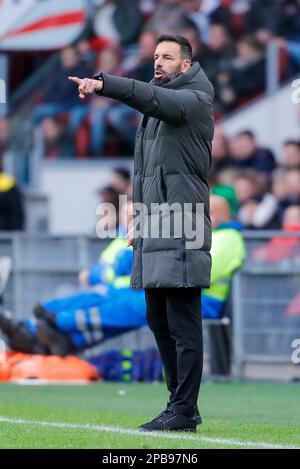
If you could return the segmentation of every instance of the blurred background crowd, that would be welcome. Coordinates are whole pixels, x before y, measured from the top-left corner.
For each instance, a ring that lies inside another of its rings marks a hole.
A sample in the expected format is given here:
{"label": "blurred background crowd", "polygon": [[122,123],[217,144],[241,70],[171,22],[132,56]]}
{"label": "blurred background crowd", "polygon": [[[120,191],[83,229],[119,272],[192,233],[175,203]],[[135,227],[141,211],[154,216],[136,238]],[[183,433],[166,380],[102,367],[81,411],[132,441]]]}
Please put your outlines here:
{"label": "blurred background crowd", "polygon": [[117,104],[103,97],[91,97],[89,102],[79,100],[76,87],[72,87],[66,79],[68,75],[90,76],[99,70],[148,82],[153,78],[153,55],[155,47],[155,38],[162,33],[178,33],[188,38],[192,44],[195,61],[199,61],[215,88],[215,114],[217,121],[229,112],[261,95],[265,89],[265,65],[267,44],[274,42],[280,46],[279,76],[282,81],[300,71],[300,3],[296,0],[142,0],[94,0],[94,20],[88,26],[85,36],[72,46],[61,51],[59,64],[43,94],[37,97],[38,102],[33,118],[36,125],[41,124],[44,132],[46,158],[58,158],[73,155],[77,157],[132,154],[135,131],[139,116],[122,104]]}
{"label": "blurred background crowd", "polygon": [[[215,108],[216,130],[214,139],[211,184],[217,187],[216,191],[231,191],[233,213],[249,229],[280,228],[284,225],[286,209],[300,203],[300,141],[288,135],[279,152],[275,155],[270,148],[262,147],[251,129],[246,128],[229,138],[222,129],[222,119],[263,95],[266,89],[266,58],[269,44],[275,44],[278,49],[278,78],[281,83],[300,72],[300,1],[294,0],[92,0],[93,12],[81,37],[73,44],[59,51],[10,53],[10,88],[12,92],[38,68],[55,55],[56,64],[33,94],[26,116],[33,128],[31,138],[26,137],[28,149],[42,153],[45,160],[87,160],[132,157],[136,130],[140,115],[125,105],[104,97],[94,95],[87,100],[80,100],[76,87],[67,80],[68,76],[90,77],[99,70],[148,82],[153,78],[153,56],[156,37],[162,33],[176,33],[186,36],[192,44],[195,61],[199,61],[215,88]],[[10,149],[17,139],[16,132],[12,138],[10,115],[0,117],[0,160],[5,168],[10,167]]]}

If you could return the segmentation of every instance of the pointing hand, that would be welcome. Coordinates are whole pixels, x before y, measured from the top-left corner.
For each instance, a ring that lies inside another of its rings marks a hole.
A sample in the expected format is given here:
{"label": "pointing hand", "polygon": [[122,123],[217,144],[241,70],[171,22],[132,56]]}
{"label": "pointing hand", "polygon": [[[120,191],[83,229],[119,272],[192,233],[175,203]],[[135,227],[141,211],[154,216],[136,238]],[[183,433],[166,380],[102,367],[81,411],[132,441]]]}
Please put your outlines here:
{"label": "pointing hand", "polygon": [[77,84],[80,98],[83,99],[89,94],[91,94],[97,91],[101,91],[103,87],[103,81],[101,80],[97,80],[86,78],[81,79],[77,77],[72,77],[70,76],[67,78]]}

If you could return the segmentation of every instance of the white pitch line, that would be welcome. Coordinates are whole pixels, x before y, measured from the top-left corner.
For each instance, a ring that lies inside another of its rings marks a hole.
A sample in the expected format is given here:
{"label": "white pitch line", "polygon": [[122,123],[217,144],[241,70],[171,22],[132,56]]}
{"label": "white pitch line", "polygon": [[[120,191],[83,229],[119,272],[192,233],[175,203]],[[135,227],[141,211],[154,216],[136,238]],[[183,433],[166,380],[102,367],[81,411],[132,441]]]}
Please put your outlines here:
{"label": "white pitch line", "polygon": [[0,416],[0,423],[4,423],[20,425],[33,425],[47,427],[67,429],[74,429],[104,432],[143,437],[148,436],[162,439],[179,440],[187,440],[201,443],[220,444],[226,446],[252,447],[270,449],[300,449],[300,448],[292,445],[282,445],[263,442],[244,441],[235,439],[215,438],[200,436],[198,437],[183,433],[159,432],[143,432],[136,430],[118,427],[114,427],[90,424],[78,424],[58,422],[53,422],[34,420],[17,419]]}

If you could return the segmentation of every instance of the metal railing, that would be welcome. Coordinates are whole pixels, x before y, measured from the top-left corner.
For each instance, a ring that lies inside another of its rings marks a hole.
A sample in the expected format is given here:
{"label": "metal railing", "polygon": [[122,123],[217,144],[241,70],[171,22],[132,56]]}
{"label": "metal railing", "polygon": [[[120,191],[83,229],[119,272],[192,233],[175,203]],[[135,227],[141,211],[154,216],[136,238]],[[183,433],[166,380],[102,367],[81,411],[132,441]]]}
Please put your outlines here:
{"label": "metal railing", "polygon": [[78,290],[78,272],[96,262],[101,252],[110,241],[91,237],[70,236],[58,237],[46,235],[29,235],[21,233],[15,233],[12,235],[0,234],[0,256],[10,256],[12,260],[12,272],[4,294],[6,307],[12,310],[17,317],[23,317],[30,314],[34,305],[39,301],[73,291]]}
{"label": "metal railing", "polygon": [[293,340],[300,337],[300,232],[296,233],[276,232],[264,231],[266,232],[245,232],[247,256],[243,269],[236,274],[233,281],[232,295],[233,323],[233,342],[235,374],[240,377],[244,377],[248,365],[259,364],[271,365],[278,364],[293,365],[291,357],[293,352],[292,345]]}
{"label": "metal railing", "polygon": [[[248,364],[266,364],[291,365],[292,343],[294,339],[300,338],[300,233],[268,232],[245,232],[247,256],[243,269],[234,276],[232,288],[232,315],[233,375],[243,377]],[[4,294],[5,306],[13,311],[17,318],[25,317],[31,314],[33,306],[39,301],[71,293],[78,290],[77,276],[80,270],[96,262],[100,253],[109,241],[85,236],[75,237],[56,237],[45,235],[30,235],[16,233],[12,235],[0,234],[0,256],[10,256],[12,260],[12,273]],[[144,329],[133,333],[126,338],[121,338],[119,344],[124,345],[134,339],[134,344],[151,343]],[[206,331],[206,357],[209,352],[209,327],[215,327],[208,321]],[[268,259],[261,254],[262,250],[268,251]],[[277,237],[277,243],[270,240]],[[279,240],[285,239],[287,243]]]}

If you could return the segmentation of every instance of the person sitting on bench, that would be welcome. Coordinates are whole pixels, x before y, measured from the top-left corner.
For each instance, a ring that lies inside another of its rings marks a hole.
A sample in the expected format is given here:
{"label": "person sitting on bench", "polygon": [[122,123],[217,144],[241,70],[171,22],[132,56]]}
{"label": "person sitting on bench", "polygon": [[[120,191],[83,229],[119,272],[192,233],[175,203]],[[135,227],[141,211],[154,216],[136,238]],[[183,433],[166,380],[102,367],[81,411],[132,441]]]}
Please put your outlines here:
{"label": "person sitting on bench", "polygon": [[[107,259],[107,253],[114,247],[114,243],[118,242],[117,255],[112,256],[113,262],[106,262],[106,267],[100,263],[98,270],[98,285],[96,275],[96,267],[86,276],[94,286],[90,289],[68,297],[51,300],[38,305],[34,310],[35,316],[15,323],[11,318],[5,318],[5,313],[0,314],[0,327],[8,338],[10,346],[16,350],[25,351],[32,353],[47,353],[61,355],[79,352],[102,342],[107,339],[131,330],[140,328],[146,325],[146,305],[143,290],[131,290],[130,285],[130,276],[132,265],[132,248],[127,246],[126,238],[112,241],[101,257]],[[231,220],[230,211],[228,203],[224,198],[217,196],[211,196],[211,217],[213,229],[212,240],[212,277],[211,288],[203,290],[202,299],[202,310],[203,318],[216,319],[221,317],[224,306],[229,295],[231,279],[235,271],[242,266],[245,252],[243,239],[240,224]],[[132,215],[132,207],[129,203],[127,209],[129,220]]]}

